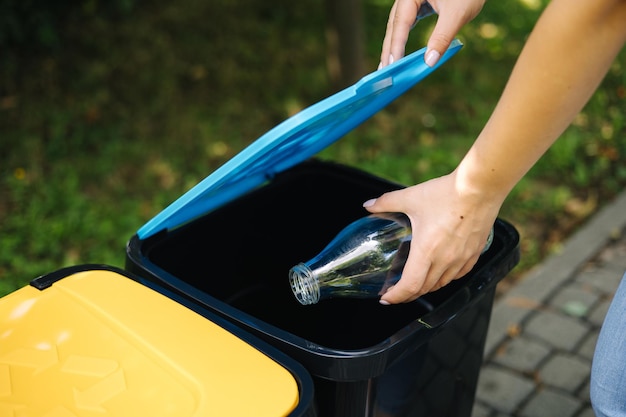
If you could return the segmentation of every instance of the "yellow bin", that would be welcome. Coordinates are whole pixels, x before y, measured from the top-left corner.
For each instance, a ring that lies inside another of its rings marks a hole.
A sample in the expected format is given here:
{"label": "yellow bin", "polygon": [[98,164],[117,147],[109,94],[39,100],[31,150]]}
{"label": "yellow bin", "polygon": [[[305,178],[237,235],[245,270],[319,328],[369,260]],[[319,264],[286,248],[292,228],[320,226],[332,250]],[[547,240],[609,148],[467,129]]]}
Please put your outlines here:
{"label": "yellow bin", "polygon": [[312,415],[312,382],[303,367],[249,335],[229,326],[218,317],[195,311],[157,292],[130,279],[120,270],[92,265],[65,269],[36,279],[31,284],[0,299],[0,416],[40,416],[59,417],[82,416],[177,416],[239,416],[244,417]]}

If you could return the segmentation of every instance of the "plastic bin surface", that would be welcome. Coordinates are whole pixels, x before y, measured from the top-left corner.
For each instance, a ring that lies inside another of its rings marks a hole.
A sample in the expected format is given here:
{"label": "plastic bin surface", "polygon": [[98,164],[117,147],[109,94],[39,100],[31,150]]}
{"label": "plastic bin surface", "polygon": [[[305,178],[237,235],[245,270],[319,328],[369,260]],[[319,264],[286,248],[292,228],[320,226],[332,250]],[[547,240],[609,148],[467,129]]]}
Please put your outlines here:
{"label": "plastic bin surface", "polygon": [[0,415],[5,416],[166,416],[286,416],[295,408],[299,400],[299,386],[290,371],[220,326],[169,298],[111,270],[87,270],[64,277],[54,277],[49,281],[33,281],[42,288],[26,286],[0,299]]}

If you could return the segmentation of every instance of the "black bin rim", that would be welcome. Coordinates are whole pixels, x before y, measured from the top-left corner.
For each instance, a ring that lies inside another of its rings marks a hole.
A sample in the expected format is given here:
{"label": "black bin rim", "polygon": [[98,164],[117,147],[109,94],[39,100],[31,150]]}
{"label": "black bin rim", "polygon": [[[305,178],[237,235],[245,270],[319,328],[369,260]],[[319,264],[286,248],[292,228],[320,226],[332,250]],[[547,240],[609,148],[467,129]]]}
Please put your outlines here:
{"label": "black bin rim", "polygon": [[211,295],[201,291],[153,263],[146,255],[153,240],[161,239],[165,231],[143,241],[136,235],[132,236],[127,245],[126,252],[126,269],[132,272],[138,280],[146,285],[156,285],[161,288],[167,288],[169,292],[192,304],[206,307],[216,314],[277,347],[303,365],[311,374],[326,379],[346,381],[366,379],[381,375],[392,363],[414,351],[433,337],[449,321],[470,307],[516,266],[520,259],[519,240],[519,233],[508,221],[498,218],[494,225],[494,239],[499,239],[505,244],[501,250],[489,250],[483,256],[489,257],[480,268],[473,271],[454,294],[436,309],[412,321],[406,326],[382,341],[366,348],[354,349],[340,349],[320,345],[266,322],[238,309]]}

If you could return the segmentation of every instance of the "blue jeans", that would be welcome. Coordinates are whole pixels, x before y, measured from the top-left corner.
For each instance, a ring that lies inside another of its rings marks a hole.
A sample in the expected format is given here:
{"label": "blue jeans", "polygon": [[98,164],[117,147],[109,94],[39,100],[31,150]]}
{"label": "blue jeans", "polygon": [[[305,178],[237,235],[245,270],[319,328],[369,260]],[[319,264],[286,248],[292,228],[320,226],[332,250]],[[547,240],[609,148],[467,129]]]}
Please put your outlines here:
{"label": "blue jeans", "polygon": [[625,274],[611,303],[600,332],[593,359],[591,374],[591,401],[596,417],[609,417],[626,416],[626,274]]}

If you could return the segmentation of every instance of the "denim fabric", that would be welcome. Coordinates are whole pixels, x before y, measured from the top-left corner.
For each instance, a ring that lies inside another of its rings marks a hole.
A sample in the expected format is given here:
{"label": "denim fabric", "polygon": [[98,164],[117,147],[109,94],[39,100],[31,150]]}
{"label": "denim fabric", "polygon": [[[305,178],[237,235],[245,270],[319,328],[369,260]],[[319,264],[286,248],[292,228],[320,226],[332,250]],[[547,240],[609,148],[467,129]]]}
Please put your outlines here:
{"label": "denim fabric", "polygon": [[602,326],[592,362],[591,381],[591,401],[596,417],[609,417],[626,416],[626,274],[625,274],[612,301]]}

